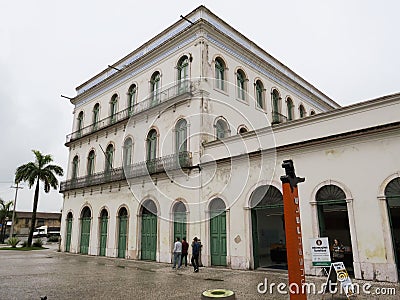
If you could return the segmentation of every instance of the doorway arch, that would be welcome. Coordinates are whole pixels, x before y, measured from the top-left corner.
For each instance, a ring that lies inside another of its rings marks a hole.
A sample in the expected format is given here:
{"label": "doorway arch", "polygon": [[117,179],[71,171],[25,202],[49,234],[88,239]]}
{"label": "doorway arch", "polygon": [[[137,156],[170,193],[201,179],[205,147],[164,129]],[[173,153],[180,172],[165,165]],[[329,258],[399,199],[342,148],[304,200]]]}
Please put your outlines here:
{"label": "doorway arch", "polygon": [[384,193],[386,200],[388,214],[388,218],[390,226],[393,248],[398,275],[400,273],[400,269],[399,265],[400,261],[400,177],[398,177],[393,179],[387,184],[385,188]]}
{"label": "doorway arch", "polygon": [[72,212],[70,212],[67,214],[66,225],[67,226],[66,235],[65,252],[70,252],[71,244],[72,225],[73,220],[73,216]]}
{"label": "doorway arch", "polygon": [[118,253],[117,257],[120,258],[125,258],[126,256],[127,241],[128,215],[127,209],[125,207],[121,207],[119,210],[118,215]]}
{"label": "doorway arch", "polygon": [[328,184],[320,187],[315,196],[317,207],[317,213],[319,233],[319,237],[328,237],[330,244],[333,244],[334,239],[338,239],[343,244],[345,251],[343,262],[350,272],[353,272],[353,256],[349,218],[346,195],[342,188],[334,184]]}
{"label": "doorway arch", "polygon": [[252,193],[250,197],[251,216],[252,224],[253,252],[254,269],[260,267],[264,267],[282,269],[287,269],[287,263],[285,241],[285,235],[283,201],[283,196],[279,189],[271,185],[263,185],[256,188]]}
{"label": "doorway arch", "polygon": [[81,228],[80,249],[80,253],[83,254],[88,254],[89,249],[90,237],[91,214],[91,209],[87,206],[85,206],[82,211],[81,214]]}
{"label": "doorway arch", "polygon": [[174,228],[174,232],[173,239],[174,241],[176,237],[179,237],[182,242],[182,239],[187,237],[187,210],[185,204],[181,201],[179,201],[174,204],[173,208]]}
{"label": "doorway arch", "polygon": [[105,256],[106,254],[107,241],[108,229],[108,213],[107,209],[103,208],[100,215],[100,227],[99,240],[100,238],[99,245],[99,256]]}
{"label": "doorway arch", "polygon": [[157,241],[157,209],[156,204],[150,199],[143,202],[141,209],[141,260],[149,260],[156,261]]}
{"label": "doorway arch", "polygon": [[210,239],[211,265],[218,266],[226,266],[227,247],[226,216],[226,208],[225,204],[223,200],[219,198],[216,198],[211,201],[209,206],[210,216]]}

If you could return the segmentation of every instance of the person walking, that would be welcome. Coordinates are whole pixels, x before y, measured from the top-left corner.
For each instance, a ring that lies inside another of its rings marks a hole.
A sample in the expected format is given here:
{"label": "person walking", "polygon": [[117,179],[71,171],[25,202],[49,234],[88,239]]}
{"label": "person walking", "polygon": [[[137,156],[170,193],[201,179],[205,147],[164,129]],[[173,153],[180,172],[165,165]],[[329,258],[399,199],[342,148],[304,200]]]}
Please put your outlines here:
{"label": "person walking", "polygon": [[181,265],[181,260],[182,248],[182,244],[179,237],[176,237],[176,241],[174,244],[173,254],[174,256],[173,267],[171,268],[175,269],[176,268],[176,264],[178,264],[178,269],[180,269]]}
{"label": "person walking", "polygon": [[191,262],[194,269],[194,272],[198,272],[199,270],[199,264],[198,257],[199,259],[200,246],[198,242],[198,238],[196,237],[195,236],[191,245],[192,247],[192,255]]}
{"label": "person walking", "polygon": [[182,252],[181,261],[181,265],[183,265],[183,260],[185,260],[185,267],[187,267],[187,258],[189,245],[186,240],[186,238],[185,236],[182,240]]}

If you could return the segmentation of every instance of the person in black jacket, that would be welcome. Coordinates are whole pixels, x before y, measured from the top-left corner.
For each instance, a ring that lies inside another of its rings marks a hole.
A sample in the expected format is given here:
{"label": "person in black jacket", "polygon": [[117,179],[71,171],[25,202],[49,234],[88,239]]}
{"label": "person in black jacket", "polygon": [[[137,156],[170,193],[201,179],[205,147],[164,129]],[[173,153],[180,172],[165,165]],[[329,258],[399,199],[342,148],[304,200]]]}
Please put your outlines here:
{"label": "person in black jacket", "polygon": [[194,268],[194,272],[198,272],[199,270],[199,260],[198,262],[200,250],[200,245],[198,242],[198,238],[196,237],[195,236],[191,245],[192,247],[192,256],[191,261],[192,265]]}
{"label": "person in black jacket", "polygon": [[185,260],[185,267],[187,267],[187,258],[189,245],[186,241],[186,237],[185,236],[182,240],[182,252],[181,261],[181,265],[183,265],[183,260]]}

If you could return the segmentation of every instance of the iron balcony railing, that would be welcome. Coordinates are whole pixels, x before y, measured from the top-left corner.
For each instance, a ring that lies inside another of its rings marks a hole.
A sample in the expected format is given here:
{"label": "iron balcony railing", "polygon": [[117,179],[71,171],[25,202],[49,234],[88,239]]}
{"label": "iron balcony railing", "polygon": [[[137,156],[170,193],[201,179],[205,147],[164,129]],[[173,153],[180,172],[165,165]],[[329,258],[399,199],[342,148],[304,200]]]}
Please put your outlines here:
{"label": "iron balcony railing", "polygon": [[76,178],[61,182],[60,187],[60,192],[63,192],[75,189],[93,186],[132,178],[164,172],[174,170],[188,168],[192,166],[192,156],[191,152],[181,152],[179,153],[166,156],[145,161],[123,167],[115,168],[111,170],[103,172]]}
{"label": "iron balcony railing", "polygon": [[272,114],[272,123],[271,123],[272,125],[277,124],[284,122],[288,121],[287,120],[287,117],[279,113],[280,112],[273,111]]}
{"label": "iron balcony railing", "polygon": [[130,118],[132,116],[149,109],[183,94],[191,92],[192,85],[190,81],[186,80],[180,82],[177,84],[164,90],[159,90],[153,93],[148,97],[142,101],[134,105],[114,114],[107,117],[101,120],[95,122],[88,126],[82,128],[66,136],[66,143],[68,143],[87,135],[99,130],[107,127],[114,124]]}

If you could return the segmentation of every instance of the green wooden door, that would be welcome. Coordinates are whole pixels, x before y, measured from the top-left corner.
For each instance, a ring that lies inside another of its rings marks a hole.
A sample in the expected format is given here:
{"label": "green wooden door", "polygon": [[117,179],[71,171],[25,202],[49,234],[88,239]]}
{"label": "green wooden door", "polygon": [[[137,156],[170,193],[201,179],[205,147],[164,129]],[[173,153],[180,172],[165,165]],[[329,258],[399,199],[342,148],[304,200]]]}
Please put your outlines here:
{"label": "green wooden door", "polygon": [[106,217],[102,217],[100,220],[100,246],[99,255],[101,256],[105,256],[106,254],[107,238],[108,222],[108,218]]}
{"label": "green wooden door", "polygon": [[90,235],[90,228],[91,218],[89,218],[85,217],[81,219],[81,234],[80,249],[80,253],[83,254],[88,254],[89,243]]}
{"label": "green wooden door", "polygon": [[174,215],[174,241],[176,237],[180,237],[181,242],[183,237],[187,237],[186,233],[187,228],[186,223],[186,213],[179,212],[175,212]]}
{"label": "green wooden door", "polygon": [[70,252],[71,240],[72,224],[72,218],[68,218],[70,219],[67,219],[67,224],[66,241],[65,250],[66,252]]}
{"label": "green wooden door", "polygon": [[211,241],[210,245],[211,251],[211,264],[218,266],[226,266],[226,257],[227,253],[226,248],[226,211],[221,213],[214,213],[210,221],[210,235]]}
{"label": "green wooden door", "polygon": [[147,213],[143,213],[142,217],[141,246],[141,260],[156,260],[157,240],[157,216],[156,216],[148,212]]}
{"label": "green wooden door", "polygon": [[127,216],[120,216],[119,219],[119,228],[118,247],[118,257],[121,258],[125,258],[126,256],[127,236]]}
{"label": "green wooden door", "polygon": [[257,215],[257,211],[253,209],[251,210],[252,230],[253,250],[254,269],[258,268],[259,266],[259,254],[258,235],[258,230]]}

